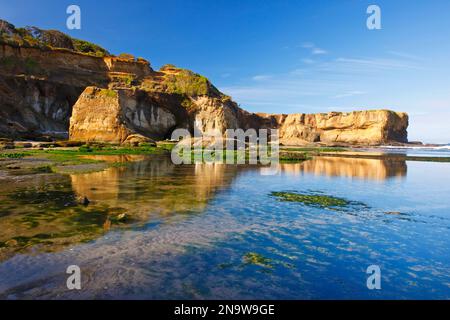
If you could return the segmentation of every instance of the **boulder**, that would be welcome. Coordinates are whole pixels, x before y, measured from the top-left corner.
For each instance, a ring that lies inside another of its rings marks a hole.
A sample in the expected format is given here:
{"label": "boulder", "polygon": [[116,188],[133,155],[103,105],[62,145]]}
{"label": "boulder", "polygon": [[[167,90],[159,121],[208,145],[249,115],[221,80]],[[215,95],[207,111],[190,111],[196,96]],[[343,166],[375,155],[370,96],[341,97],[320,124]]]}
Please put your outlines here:
{"label": "boulder", "polygon": [[121,144],[134,146],[147,145],[156,146],[156,142],[153,140],[149,138],[139,134],[130,134]]}
{"label": "boulder", "polygon": [[94,141],[100,142],[138,144],[143,142],[148,143],[154,143],[151,137],[160,139],[170,133],[170,129],[174,127],[176,123],[174,115],[168,110],[156,104],[132,90],[119,90],[103,89],[95,87],[88,87],[84,91],[74,106],[72,116],[70,120],[69,135],[70,140],[91,142]]}

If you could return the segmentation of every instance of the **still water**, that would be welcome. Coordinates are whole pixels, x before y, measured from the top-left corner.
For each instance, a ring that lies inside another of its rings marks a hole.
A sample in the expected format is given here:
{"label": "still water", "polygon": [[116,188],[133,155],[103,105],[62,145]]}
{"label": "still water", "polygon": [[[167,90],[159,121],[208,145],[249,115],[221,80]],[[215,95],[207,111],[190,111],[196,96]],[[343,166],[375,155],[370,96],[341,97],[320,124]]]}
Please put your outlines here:
{"label": "still water", "polygon": [[[400,299],[450,299],[450,165],[446,163],[411,162],[388,158],[381,160],[320,157],[298,164],[282,164],[278,175],[262,175],[259,167],[212,164],[174,166],[168,157],[136,158],[125,166],[112,167],[102,172],[69,175],[45,173],[31,176],[1,176],[0,192],[0,299],[50,298],[55,299],[87,298],[164,299]],[[287,192],[343,198],[349,201],[346,207],[332,208],[279,199],[272,192]],[[66,286],[66,267],[77,264],[82,270],[82,290],[69,291]],[[377,264],[381,269],[381,290],[368,290],[366,268]],[[79,198],[89,198],[89,204],[81,204]]]}

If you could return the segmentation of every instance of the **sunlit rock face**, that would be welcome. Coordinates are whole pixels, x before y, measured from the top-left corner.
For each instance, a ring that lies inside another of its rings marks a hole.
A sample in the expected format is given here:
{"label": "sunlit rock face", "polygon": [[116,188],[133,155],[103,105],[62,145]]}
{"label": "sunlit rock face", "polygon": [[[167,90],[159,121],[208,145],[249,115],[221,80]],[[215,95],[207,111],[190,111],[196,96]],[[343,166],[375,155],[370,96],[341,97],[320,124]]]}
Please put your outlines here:
{"label": "sunlit rock face", "polygon": [[387,110],[373,110],[371,111],[358,111],[346,113],[336,112],[313,114],[271,115],[263,114],[259,115],[265,118],[268,118],[275,122],[280,131],[280,142],[286,145],[299,145],[320,142],[326,144],[332,144],[339,143],[348,144],[377,145],[396,142],[407,143],[408,114]]}
{"label": "sunlit rock face", "polygon": [[176,123],[174,115],[168,110],[155,103],[145,95],[141,95],[131,90],[118,90],[104,89],[93,87],[88,87],[84,91],[74,106],[69,129],[71,140],[84,141],[95,141],[117,143],[123,143],[129,136],[137,134],[160,139],[168,135]]}
{"label": "sunlit rock face", "polygon": [[325,144],[376,145],[388,143],[407,143],[408,115],[386,110],[363,111],[346,113],[335,112],[316,114],[260,114],[250,113],[240,108],[237,103],[214,87],[208,79],[191,71],[167,65],[156,71],[151,68],[149,62],[141,58],[112,56],[104,49],[94,44],[89,44],[90,52],[80,51],[79,41],[60,32],[31,28],[26,38],[12,25],[0,20],[0,132],[0,136],[21,138],[36,137],[46,134],[68,133],[70,126],[70,139],[83,141],[122,142],[130,135],[137,134],[154,139],[169,138],[174,129],[183,128],[208,135],[217,132],[224,134],[227,129],[279,129],[280,142],[286,145]]}
{"label": "sunlit rock face", "polygon": [[129,61],[113,57],[96,57],[60,49],[49,49],[45,50],[37,48],[19,47],[4,44],[0,43],[0,116],[4,121],[0,122],[0,136],[25,137],[42,134],[51,134],[57,132],[67,132],[73,105],[86,87],[92,85],[106,88],[112,79],[126,77],[130,79],[144,76],[152,72],[148,62]]}
{"label": "sunlit rock face", "polygon": [[227,129],[235,129],[240,127],[236,108],[231,105],[225,104],[219,99],[204,96],[192,100],[195,106],[195,111],[192,112],[194,116],[194,125],[195,129],[207,135],[212,135],[217,131],[224,134]]}

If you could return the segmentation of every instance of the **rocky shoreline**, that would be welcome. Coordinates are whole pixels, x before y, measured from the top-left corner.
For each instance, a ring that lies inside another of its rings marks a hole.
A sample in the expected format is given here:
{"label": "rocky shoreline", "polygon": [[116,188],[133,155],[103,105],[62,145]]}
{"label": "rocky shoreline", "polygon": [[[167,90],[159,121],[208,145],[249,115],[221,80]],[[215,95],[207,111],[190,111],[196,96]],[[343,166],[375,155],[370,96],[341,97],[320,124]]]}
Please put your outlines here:
{"label": "rocky shoreline", "polygon": [[188,70],[168,64],[155,71],[147,60],[127,54],[113,56],[105,49],[82,40],[74,39],[58,31],[41,29],[33,27],[18,28],[5,21],[0,21],[0,117],[4,120],[0,124],[0,136],[23,140],[61,137],[61,132],[68,132],[70,140],[88,142],[127,143],[130,139],[136,142],[147,142],[168,139],[175,128],[183,128],[191,131],[198,130],[205,135],[218,131],[224,135],[227,129],[278,129],[282,145],[370,145],[407,143],[408,114],[387,110],[369,110],[344,113],[336,112],[313,114],[268,114],[247,112],[228,96],[221,92],[205,77]]}

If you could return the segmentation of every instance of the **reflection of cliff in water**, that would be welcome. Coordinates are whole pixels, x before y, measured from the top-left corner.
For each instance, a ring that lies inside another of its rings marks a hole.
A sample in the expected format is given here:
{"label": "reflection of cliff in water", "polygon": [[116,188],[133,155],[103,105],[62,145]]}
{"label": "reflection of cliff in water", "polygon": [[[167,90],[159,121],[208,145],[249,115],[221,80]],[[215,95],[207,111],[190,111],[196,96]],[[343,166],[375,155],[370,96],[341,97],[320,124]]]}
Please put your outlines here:
{"label": "reflection of cliff in water", "polygon": [[[252,166],[241,166],[217,164],[204,164],[176,166],[171,161],[170,157],[116,156],[102,159],[107,161],[123,163],[99,172],[67,175],[57,174],[46,174],[20,178],[13,183],[12,188],[0,187],[0,261],[17,254],[34,250],[45,251],[59,251],[71,245],[96,239],[110,230],[116,228],[142,227],[156,223],[169,223],[178,219],[185,219],[189,213],[201,213],[219,190],[229,187],[240,173],[260,169]],[[308,174],[368,179],[381,181],[391,177],[404,177],[407,170],[405,161],[385,159],[381,160],[322,157],[317,157],[311,160],[296,164],[280,164],[283,172],[297,175]],[[82,199],[90,199],[88,204]],[[270,183],[271,176],[266,179]]]}
{"label": "reflection of cliff in water", "polygon": [[216,164],[204,164],[177,166],[172,163],[170,157],[154,157],[147,160],[129,163],[122,167],[112,167],[100,172],[71,175],[72,189],[80,196],[85,196],[94,203],[100,202],[113,206],[119,206],[133,210],[133,215],[141,216],[151,214],[167,214],[186,211],[195,211],[202,210],[217,190],[228,186],[236,176],[239,167]]}
{"label": "reflection of cliff in water", "polygon": [[[180,213],[201,213],[218,189],[228,187],[237,175],[241,167],[216,164],[177,166],[172,164],[170,157],[128,157],[117,156],[103,159],[114,162],[124,161],[122,165],[112,167],[100,172],[67,175],[55,174],[44,175],[29,179],[26,185],[18,184],[18,187],[2,193],[0,197],[1,201],[0,227],[2,231],[0,235],[0,262],[18,253],[23,253],[36,250],[53,252],[61,250],[71,245],[96,239],[113,228],[124,228],[162,221],[166,223],[186,216]],[[82,199],[90,199],[88,204]],[[132,160],[136,162],[125,162]]]}
{"label": "reflection of cliff in water", "polygon": [[294,174],[301,174],[306,173],[323,176],[336,177],[343,177],[364,179],[377,180],[381,181],[389,178],[396,177],[400,178],[406,176],[407,172],[407,165],[405,160],[393,159],[368,159],[354,158],[332,157],[320,156],[304,162],[296,164],[282,164],[281,166],[283,171]]}

